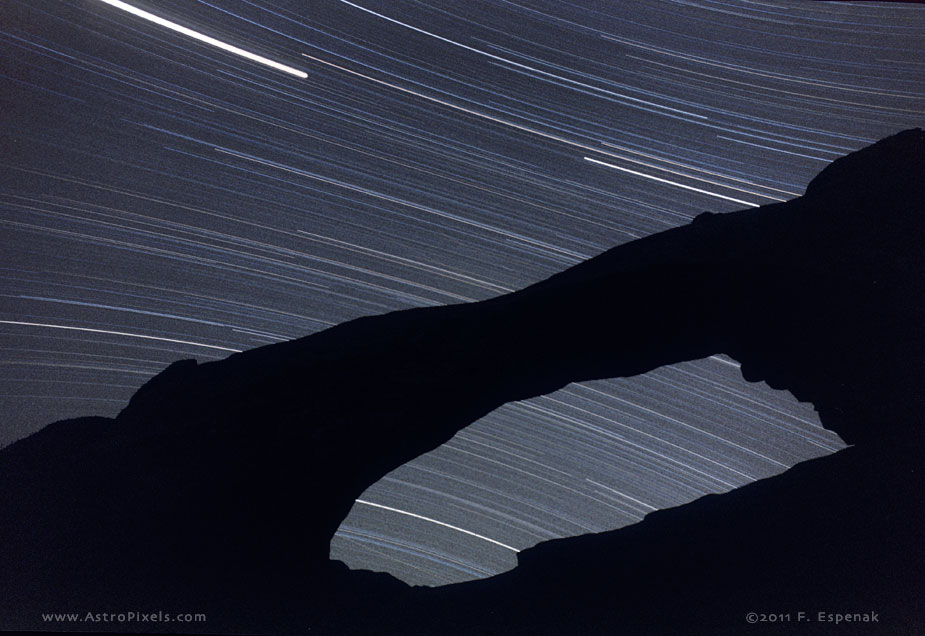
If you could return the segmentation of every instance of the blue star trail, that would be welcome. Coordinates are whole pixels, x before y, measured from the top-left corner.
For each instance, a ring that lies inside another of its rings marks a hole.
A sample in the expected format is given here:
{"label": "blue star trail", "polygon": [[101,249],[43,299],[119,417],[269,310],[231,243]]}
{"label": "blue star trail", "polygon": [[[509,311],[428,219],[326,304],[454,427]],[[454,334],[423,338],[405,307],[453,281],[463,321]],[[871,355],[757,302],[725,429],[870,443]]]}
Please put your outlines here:
{"label": "blue star trail", "polygon": [[[11,0],[0,22],[0,442],[6,445],[59,418],[117,414],[137,388],[175,359],[216,360],[238,351],[313,333],[353,318],[395,310],[487,299],[525,286],[627,241],[686,223],[703,211],[724,212],[793,199],[828,161],[897,131],[925,124],[925,9],[909,4],[653,0],[620,3],[480,0],[466,2],[294,0]],[[486,576],[514,567],[517,552],[541,541],[630,525],[655,510],[734,488],[843,447],[841,439],[821,427],[811,405],[742,378],[735,360],[719,355],[630,378],[572,385],[551,395],[507,405],[466,429],[447,444],[391,473],[362,496],[334,539],[330,554],[354,567],[388,571],[413,584],[436,585]]]}

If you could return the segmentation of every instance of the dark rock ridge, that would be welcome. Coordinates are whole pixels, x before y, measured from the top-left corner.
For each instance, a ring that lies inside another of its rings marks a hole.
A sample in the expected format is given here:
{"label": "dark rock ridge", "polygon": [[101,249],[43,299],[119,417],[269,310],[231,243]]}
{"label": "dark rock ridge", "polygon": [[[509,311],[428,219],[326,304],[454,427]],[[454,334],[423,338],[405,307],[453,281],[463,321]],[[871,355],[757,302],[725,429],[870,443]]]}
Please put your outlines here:
{"label": "dark rock ridge", "polygon": [[[403,311],[351,321],[312,336],[245,352],[216,363],[177,362],[142,387],[118,417],[60,421],[0,451],[0,628],[351,634],[575,634],[922,633],[925,628],[925,550],[920,536],[923,525],[923,246],[925,242],[925,133],[911,129],[832,163],[793,201],[730,214],[700,216],[690,225],[626,244],[519,292],[478,303]],[[641,523],[617,531],[549,542],[523,552],[517,569],[490,579],[439,588],[411,588],[387,575],[351,571],[328,559],[328,543],[356,497],[387,472],[450,439],[460,429],[508,401],[544,394],[576,381],[629,375],[723,351],[739,360],[747,380],[763,379],[815,404],[824,424],[854,446],[735,491],[651,514]],[[41,612],[130,611],[207,612],[207,624],[42,624]],[[819,614],[865,614],[876,623],[819,623]],[[777,616],[776,622],[746,623],[747,612]]]}

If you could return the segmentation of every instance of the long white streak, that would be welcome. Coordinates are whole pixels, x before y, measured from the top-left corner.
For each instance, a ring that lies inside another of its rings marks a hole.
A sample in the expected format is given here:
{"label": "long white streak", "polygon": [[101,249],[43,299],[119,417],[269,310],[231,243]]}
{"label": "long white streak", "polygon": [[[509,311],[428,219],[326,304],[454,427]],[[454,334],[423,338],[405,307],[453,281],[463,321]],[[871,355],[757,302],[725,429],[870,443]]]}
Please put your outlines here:
{"label": "long white streak", "polygon": [[517,553],[519,550],[517,549],[492,539],[458,527],[436,520],[413,513],[379,504],[357,499],[356,503],[378,508],[419,519],[457,531],[486,541]]}
{"label": "long white streak", "polygon": [[99,0],[109,5],[122,10],[166,28],[250,60],[304,79],[308,77],[307,73],[229,44],[170,21],[118,0]]}
{"label": "long white streak", "polygon": [[190,345],[214,349],[236,353],[240,353],[241,350],[194,342],[146,335],[90,328],[27,322],[16,321],[0,320],[0,324],[8,324],[61,329],[97,333],[130,337],[153,340]]}
{"label": "long white streak", "polygon": [[590,162],[642,177],[677,187],[689,190],[752,207],[761,207],[757,204],[737,199],[716,193],[657,177],[611,164],[596,160],[585,156],[584,159]]}
{"label": "long white streak", "polygon": [[[625,147],[617,144],[601,141],[602,145],[645,157],[689,170],[722,178],[760,188],[798,197],[801,193],[759,184],[749,180],[722,174],[714,171],[681,162],[668,159],[644,152]],[[725,185],[706,179],[701,178],[638,161],[627,158],[625,159],[648,167],[652,167],[679,175],[746,193],[760,196],[782,202],[787,201],[769,195]],[[617,156],[608,153],[609,156]],[[735,131],[739,134],[746,134]]]}

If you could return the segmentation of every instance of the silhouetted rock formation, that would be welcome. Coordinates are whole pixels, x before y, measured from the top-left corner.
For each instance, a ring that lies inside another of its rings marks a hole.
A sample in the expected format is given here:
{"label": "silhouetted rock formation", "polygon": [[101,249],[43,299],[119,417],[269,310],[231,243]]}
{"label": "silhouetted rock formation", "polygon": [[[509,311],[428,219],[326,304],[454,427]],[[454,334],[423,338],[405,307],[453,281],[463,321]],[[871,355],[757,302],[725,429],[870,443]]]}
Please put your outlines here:
{"label": "silhouetted rock formation", "polygon": [[[923,475],[923,246],[925,242],[925,133],[913,129],[832,163],[793,201],[725,215],[703,215],[689,225],[621,246],[522,291],[479,303],[412,310],[356,320],[309,337],[248,351],[214,363],[177,362],[140,389],[117,419],[87,418],[56,423],[0,452],[0,627],[45,628],[40,613],[159,609],[209,613],[206,625],[54,625],[54,629],[241,630],[329,633],[587,634],[598,633],[728,634],[835,631],[817,613],[876,613],[877,623],[841,623],[836,633],[913,633],[925,629],[925,552],[921,542]],[[722,352],[737,358],[747,380],[762,379],[816,405],[824,424],[856,446],[726,494],[651,514],[640,524],[607,533],[549,542],[521,553],[519,568],[491,579],[433,589],[409,587],[387,575],[351,571],[328,559],[328,543],[356,497],[387,472],[450,439],[460,429],[508,401],[544,394],[576,381],[643,373],[656,367]],[[775,623],[747,624],[746,613],[791,614]]]}

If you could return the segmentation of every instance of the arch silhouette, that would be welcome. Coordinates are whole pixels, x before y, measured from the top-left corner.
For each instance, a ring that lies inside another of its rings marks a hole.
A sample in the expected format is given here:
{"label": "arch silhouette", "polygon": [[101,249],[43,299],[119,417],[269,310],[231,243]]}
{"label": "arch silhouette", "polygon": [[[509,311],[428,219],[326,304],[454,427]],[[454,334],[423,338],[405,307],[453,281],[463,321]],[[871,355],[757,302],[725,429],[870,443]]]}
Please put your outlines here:
{"label": "arch silhouette", "polygon": [[[334,633],[608,633],[619,626],[669,633],[743,633],[746,612],[811,617],[806,629],[825,629],[816,612],[872,613],[895,626],[924,626],[922,523],[923,282],[925,134],[917,129],[901,133],[832,163],[794,201],[728,214],[705,214],[685,226],[626,244],[518,292],[478,303],[409,310],[352,321],[305,338],[255,349],[213,363],[176,362],[140,389],[118,417],[60,421],[1,451],[0,591],[12,609],[3,627],[35,627],[40,612],[52,607],[191,607],[214,614],[207,630],[299,630],[307,625]],[[410,588],[386,575],[350,571],[328,559],[329,541],[359,494],[391,470],[443,443],[461,429],[504,403],[549,393],[571,382],[640,374],[661,366],[724,352],[739,360],[746,380],[763,380],[815,404],[823,424],[854,446],[733,492],[652,514],[641,523],[614,532],[549,542],[520,554],[518,569],[491,579],[431,590]]]}

